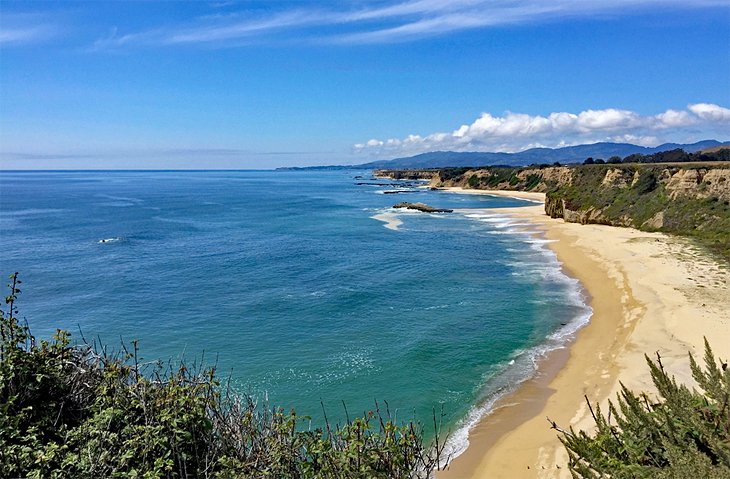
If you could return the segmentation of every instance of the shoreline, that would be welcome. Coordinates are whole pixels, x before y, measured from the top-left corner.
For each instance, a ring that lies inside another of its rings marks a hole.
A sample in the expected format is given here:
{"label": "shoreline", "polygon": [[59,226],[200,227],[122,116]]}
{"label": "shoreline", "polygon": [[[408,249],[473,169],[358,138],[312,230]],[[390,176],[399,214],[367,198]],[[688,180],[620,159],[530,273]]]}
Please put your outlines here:
{"label": "shoreline", "polygon": [[484,195],[502,197],[506,197],[527,200],[534,202],[544,203],[545,199],[545,193],[537,192],[502,190],[484,190],[470,189],[459,187],[442,187],[435,191],[441,191],[453,193],[479,195]]}
{"label": "shoreline", "polygon": [[[541,205],[516,208],[476,209],[475,212],[503,213],[528,221],[540,229],[548,240],[556,240],[547,245],[557,256],[565,273],[579,281],[588,294],[593,313],[589,322],[561,349],[552,351],[540,360],[535,376],[519,385],[514,392],[498,400],[493,408],[469,432],[469,446],[437,478],[501,478],[570,477],[567,467],[567,455],[545,417],[555,420],[561,427],[591,428],[592,422],[583,396],[605,408],[608,398],[614,398],[621,381],[633,390],[652,391],[651,379],[643,355],[660,352],[665,365],[682,383],[692,380],[687,358],[688,350],[697,358],[703,354],[703,334],[711,339],[711,345],[718,356],[727,359],[730,350],[730,323],[723,315],[730,291],[727,266],[716,262],[696,249],[686,240],[661,234],[601,225],[581,225],[547,217]],[[449,188],[443,191],[513,197],[527,193],[534,202],[542,193],[460,189]]]}

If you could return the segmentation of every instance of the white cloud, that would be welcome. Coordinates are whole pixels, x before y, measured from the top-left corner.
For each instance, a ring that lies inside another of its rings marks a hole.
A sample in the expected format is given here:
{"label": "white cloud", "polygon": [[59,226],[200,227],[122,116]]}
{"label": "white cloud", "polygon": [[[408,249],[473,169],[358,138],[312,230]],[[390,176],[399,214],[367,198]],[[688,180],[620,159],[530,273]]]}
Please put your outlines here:
{"label": "white cloud", "polygon": [[57,32],[57,28],[51,25],[47,18],[41,15],[30,14],[3,13],[0,25],[0,46],[20,45],[38,42],[53,37]]}
{"label": "white cloud", "polygon": [[725,137],[729,134],[730,110],[715,104],[689,104],[686,111],[670,109],[655,115],[643,115],[629,110],[612,108],[597,110],[586,110],[578,113],[554,112],[546,116],[509,112],[499,117],[485,112],[470,124],[461,125],[450,133],[438,132],[424,136],[411,134],[402,139],[395,138],[386,140],[372,139],[367,142],[354,145],[355,152],[378,156],[413,154],[435,150],[474,151],[518,151],[538,146],[559,147],[601,141],[625,142],[648,146],[655,146],[670,139],[668,135],[675,136],[687,132],[687,128],[699,129],[709,137],[715,132],[725,132]]}
{"label": "white cloud", "polygon": [[227,46],[246,40],[262,41],[269,37],[281,36],[298,41],[311,41],[329,43],[384,43],[410,41],[470,29],[587,16],[603,13],[629,13],[634,10],[661,8],[691,9],[726,6],[726,0],[606,0],[421,0],[401,0],[388,2],[375,1],[351,3],[347,2],[331,2],[328,8],[311,8],[298,6],[290,9],[273,7],[258,11],[250,9],[226,15],[211,15],[195,18],[184,24],[169,26],[97,40],[95,48],[115,48],[132,45],[201,44]]}
{"label": "white cloud", "polygon": [[610,108],[603,110],[588,110],[580,113],[578,116],[577,124],[581,131],[589,132],[597,130],[606,130],[610,131],[625,128],[632,128],[638,126],[642,121],[639,115],[630,111]]}
{"label": "white cloud", "polygon": [[707,121],[722,122],[730,122],[730,109],[713,104],[703,103],[691,104],[688,108],[696,115],[702,119]]}
{"label": "white cloud", "polygon": [[608,141],[620,143],[629,143],[641,146],[651,147],[656,146],[661,143],[658,137],[649,135],[648,136],[642,135],[625,134],[623,135],[619,135],[607,138]]}
{"label": "white cloud", "polygon": [[[669,109],[665,112],[657,115],[655,117],[657,121],[657,128],[667,128],[688,126],[696,123],[698,119],[687,111],[681,111]],[[690,104],[690,109],[693,107]]]}

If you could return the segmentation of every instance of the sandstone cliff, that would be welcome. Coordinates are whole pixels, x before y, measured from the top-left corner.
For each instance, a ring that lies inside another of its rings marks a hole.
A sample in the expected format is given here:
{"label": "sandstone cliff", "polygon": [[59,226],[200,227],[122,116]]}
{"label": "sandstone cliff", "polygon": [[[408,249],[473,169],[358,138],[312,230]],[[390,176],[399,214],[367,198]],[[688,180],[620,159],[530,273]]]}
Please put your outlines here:
{"label": "sandstone cliff", "polygon": [[391,170],[377,169],[373,171],[373,176],[380,178],[388,178],[396,180],[432,180],[434,176],[438,176],[439,171],[427,169],[423,170]]}
{"label": "sandstone cliff", "polygon": [[730,166],[718,165],[709,166],[691,165],[642,165],[594,166],[573,167],[571,182],[548,191],[546,197],[545,212],[552,217],[583,224],[594,223],[633,227],[641,230],[666,232],[693,237],[730,260]]}
{"label": "sandstone cliff", "polygon": [[593,223],[632,227],[649,231],[660,231],[694,237],[730,259],[730,163],[713,163],[635,164],[618,164],[531,167],[517,168],[452,168],[436,170],[403,170],[397,171],[379,170],[378,175],[398,179],[429,179],[431,187],[448,187],[455,186],[474,189],[546,192],[545,213],[552,217],[583,224]]}

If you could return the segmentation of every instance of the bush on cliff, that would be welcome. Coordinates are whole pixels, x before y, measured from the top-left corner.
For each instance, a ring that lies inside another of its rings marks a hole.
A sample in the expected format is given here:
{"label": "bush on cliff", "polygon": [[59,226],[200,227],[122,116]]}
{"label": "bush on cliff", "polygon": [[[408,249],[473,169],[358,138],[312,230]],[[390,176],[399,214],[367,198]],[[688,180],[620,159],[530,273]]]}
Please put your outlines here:
{"label": "bush on cliff", "polygon": [[[730,260],[730,203],[713,197],[707,198],[679,195],[671,198],[666,185],[659,180],[665,167],[650,165],[629,165],[611,166],[611,170],[620,171],[626,185],[607,185],[603,183],[610,167],[593,164],[573,168],[571,183],[549,191],[548,195],[552,200],[565,202],[565,209],[582,213],[590,209],[599,210],[606,223],[633,227],[647,231],[657,231],[691,237],[726,260]],[[650,220],[661,212],[662,221],[658,224]],[[632,181],[638,172],[637,182]],[[706,187],[700,183],[698,189]]]}
{"label": "bush on cliff", "polygon": [[277,408],[259,408],[251,397],[236,396],[220,384],[214,369],[144,365],[137,362],[137,347],[112,355],[106,348],[87,345],[71,346],[69,333],[59,330],[51,341],[37,341],[28,328],[17,320],[16,301],[19,291],[17,273],[11,276],[10,292],[0,319],[0,476],[42,478],[138,478],[403,478],[426,477],[436,468],[443,445],[437,441],[433,449],[424,447],[420,425],[413,423],[398,425],[389,419],[389,413],[372,412],[336,428],[304,429],[309,419]]}
{"label": "bush on cliff", "polygon": [[560,430],[554,422],[552,426],[561,432],[560,437],[569,454],[569,468],[574,477],[589,478],[611,477],[616,479],[629,478],[730,478],[730,371],[725,363],[718,364],[707,341],[705,345],[704,369],[700,367],[690,353],[689,359],[693,377],[702,391],[679,384],[666,372],[658,354],[656,362],[646,357],[660,401],[656,402],[644,393],[637,395],[623,386],[616,403],[609,402],[609,414],[605,416],[598,405],[594,408],[588,404],[596,424],[595,432]]}

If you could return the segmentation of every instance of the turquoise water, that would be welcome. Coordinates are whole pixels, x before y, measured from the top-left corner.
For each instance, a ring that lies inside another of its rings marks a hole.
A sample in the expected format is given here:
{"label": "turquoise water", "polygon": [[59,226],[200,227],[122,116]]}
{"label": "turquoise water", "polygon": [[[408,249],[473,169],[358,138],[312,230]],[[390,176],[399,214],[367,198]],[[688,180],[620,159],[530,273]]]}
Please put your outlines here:
{"label": "turquoise water", "polygon": [[[20,271],[24,284],[20,307],[36,335],[45,338],[61,327],[113,345],[138,338],[144,360],[204,356],[232,379],[235,388],[321,421],[321,400],[330,418],[343,418],[342,400],[352,415],[373,408],[374,400],[387,401],[400,418],[430,422],[433,408],[443,408],[446,422],[454,431],[452,443],[457,449],[465,444],[465,430],[497,397],[534,372],[534,361],[547,349],[556,347],[588,316],[578,285],[560,272],[559,263],[529,227],[502,215],[449,214],[433,215],[389,209],[394,203],[406,200],[453,208],[494,208],[530,205],[520,200],[422,190],[398,195],[381,194],[390,187],[355,184],[374,180],[354,178],[364,172],[4,172],[0,174],[0,274]],[[390,211],[404,222],[396,232],[371,216]]]}

